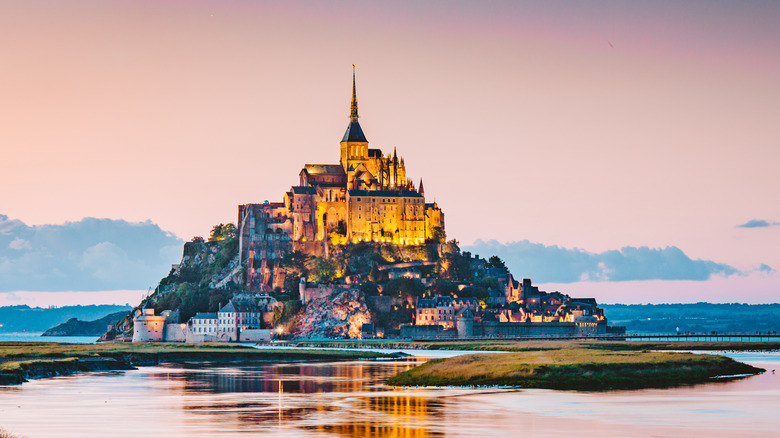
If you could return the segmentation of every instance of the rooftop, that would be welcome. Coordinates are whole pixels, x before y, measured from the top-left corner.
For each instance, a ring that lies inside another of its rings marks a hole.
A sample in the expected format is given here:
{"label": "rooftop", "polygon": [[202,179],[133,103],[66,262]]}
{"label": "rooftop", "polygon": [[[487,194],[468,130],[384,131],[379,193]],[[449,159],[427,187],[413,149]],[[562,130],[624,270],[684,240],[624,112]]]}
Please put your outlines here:
{"label": "rooftop", "polygon": [[352,119],[349,124],[347,129],[341,142],[362,142],[367,143],[368,141],[365,136],[361,127],[357,119]]}

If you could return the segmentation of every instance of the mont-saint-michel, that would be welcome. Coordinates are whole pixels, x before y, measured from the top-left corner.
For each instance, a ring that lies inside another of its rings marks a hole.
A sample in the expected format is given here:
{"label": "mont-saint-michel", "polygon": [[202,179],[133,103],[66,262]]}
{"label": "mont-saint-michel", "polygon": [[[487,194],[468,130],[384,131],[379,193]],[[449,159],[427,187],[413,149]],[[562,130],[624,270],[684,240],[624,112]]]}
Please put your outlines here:
{"label": "mont-saint-michel", "polygon": [[197,237],[185,244],[183,258],[135,310],[101,338],[105,340],[161,341],[180,342],[265,341],[277,338],[354,338],[459,339],[534,336],[592,336],[625,331],[607,326],[607,319],[594,298],[573,298],[564,293],[540,291],[529,278],[515,278],[499,257],[474,255],[459,248],[457,240],[447,238],[444,210],[426,195],[422,176],[416,185],[396,147],[392,152],[370,146],[359,120],[357,85],[353,66],[349,124],[339,144],[338,163],[305,164],[298,174],[299,182],[282,195],[282,201],[239,204],[236,223],[215,225],[208,239]]}
{"label": "mont-saint-michel", "polygon": [[607,2],[504,0],[488,2],[230,1],[3,1],[0,140],[0,438],[210,437],[239,438],[247,436],[457,438],[484,437],[769,437],[780,431],[780,302],[780,182],[777,122],[780,118],[780,4],[776,2]]}

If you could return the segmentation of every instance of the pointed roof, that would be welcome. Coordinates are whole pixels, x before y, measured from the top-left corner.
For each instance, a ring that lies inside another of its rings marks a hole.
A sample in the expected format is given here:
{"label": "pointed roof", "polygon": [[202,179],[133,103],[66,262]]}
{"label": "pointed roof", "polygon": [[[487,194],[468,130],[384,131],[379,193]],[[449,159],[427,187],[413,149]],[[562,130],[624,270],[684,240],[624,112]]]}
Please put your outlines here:
{"label": "pointed roof", "polygon": [[358,121],[359,116],[358,113],[358,107],[356,93],[355,66],[353,63],[353,86],[351,103],[350,108],[350,122],[343,138],[341,142],[360,142],[367,143],[368,141],[366,138]]}
{"label": "pointed roof", "polygon": [[367,143],[368,141],[365,136],[356,118],[350,121],[347,129],[341,142],[360,142]]}
{"label": "pointed roof", "polygon": [[424,192],[423,181],[421,177],[418,189],[418,193],[419,193],[424,196]]}

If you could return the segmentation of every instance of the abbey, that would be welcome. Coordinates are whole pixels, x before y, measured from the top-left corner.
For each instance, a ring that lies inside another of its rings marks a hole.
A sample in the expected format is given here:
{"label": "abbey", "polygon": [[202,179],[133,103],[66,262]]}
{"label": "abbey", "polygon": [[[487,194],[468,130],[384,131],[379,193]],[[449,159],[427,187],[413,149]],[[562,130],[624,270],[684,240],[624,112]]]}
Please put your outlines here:
{"label": "abbey", "polygon": [[340,143],[340,156],[338,164],[305,164],[299,175],[299,185],[291,187],[280,202],[239,205],[238,218],[239,248],[242,262],[247,262],[247,286],[252,290],[268,291],[280,285],[283,280],[274,275],[274,265],[291,251],[301,251],[310,255],[327,255],[329,245],[364,242],[382,242],[400,245],[417,245],[432,241],[441,243],[444,239],[444,214],[435,202],[426,204],[422,178],[417,188],[407,174],[404,160],[394,149],[392,155],[377,148],[369,148],[369,143],[359,123],[358,106],[353,65],[352,95],[348,127]]}

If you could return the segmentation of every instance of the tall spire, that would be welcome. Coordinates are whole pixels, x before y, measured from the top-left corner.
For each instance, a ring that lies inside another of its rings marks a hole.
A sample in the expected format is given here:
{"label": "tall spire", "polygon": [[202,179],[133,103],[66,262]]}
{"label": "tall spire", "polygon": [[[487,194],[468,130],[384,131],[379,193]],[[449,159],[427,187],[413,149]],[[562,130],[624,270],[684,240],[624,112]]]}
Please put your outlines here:
{"label": "tall spire", "polygon": [[418,193],[423,196],[424,196],[424,190],[423,181],[421,177],[420,182],[418,188]]}
{"label": "tall spire", "polygon": [[350,119],[355,120],[359,119],[358,113],[358,109],[356,93],[355,69],[355,64],[352,64],[353,70],[353,88],[352,93],[351,106]]}
{"label": "tall spire", "polygon": [[[353,86],[350,113],[350,122],[343,138],[340,142],[350,142],[367,143],[368,141],[366,138],[358,121],[358,112],[355,79],[355,66],[353,63]],[[345,156],[341,158],[344,160]]]}

